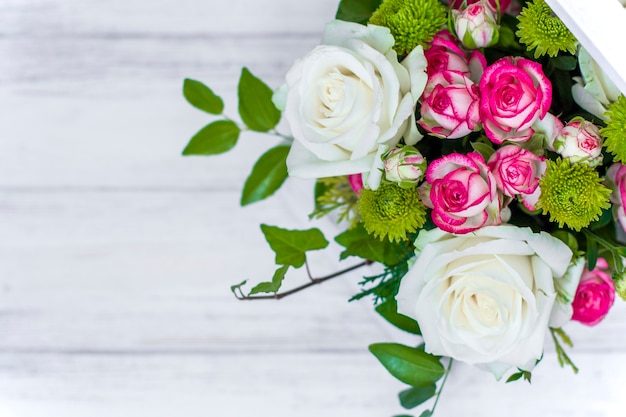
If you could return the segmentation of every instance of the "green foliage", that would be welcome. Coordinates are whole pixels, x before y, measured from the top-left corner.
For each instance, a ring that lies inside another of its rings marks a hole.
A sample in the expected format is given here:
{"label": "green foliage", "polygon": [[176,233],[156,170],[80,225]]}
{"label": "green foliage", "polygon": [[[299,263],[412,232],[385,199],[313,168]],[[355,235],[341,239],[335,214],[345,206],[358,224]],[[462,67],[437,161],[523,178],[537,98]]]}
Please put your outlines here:
{"label": "green foliage", "polygon": [[561,20],[553,13],[551,9],[544,0],[535,0],[532,2],[528,2],[525,8],[522,9],[518,17],[518,30],[515,34],[520,37],[520,42],[527,45],[527,50],[531,52],[534,48],[534,58],[536,59],[546,54],[552,57],[556,57],[560,51],[567,52],[573,55],[576,54],[577,40]]}
{"label": "green foliage", "polygon": [[374,299],[374,303],[378,303],[381,299],[386,300],[396,295],[397,293],[400,281],[409,269],[406,261],[404,261],[392,266],[386,267],[382,273],[374,276],[364,277],[362,281],[359,283],[363,288],[361,292],[353,296],[349,301],[359,300],[369,295],[373,295]]}
{"label": "green foliage", "polygon": [[437,357],[427,353],[420,349],[406,346],[394,343],[377,343],[369,346],[369,349],[383,365],[388,370],[390,374],[399,380],[413,387],[429,387],[442,377],[445,373],[445,369]]}
{"label": "green foliage", "polygon": [[578,373],[578,369],[571,360],[565,351],[561,343],[561,342],[568,347],[573,347],[573,343],[567,334],[560,328],[550,328],[551,335],[554,342],[558,361],[560,366],[563,367],[567,365],[571,367],[574,373]]}
{"label": "green foliage", "polygon": [[213,155],[227,152],[235,146],[239,138],[240,130],[236,123],[228,120],[218,120],[206,126],[194,135],[182,153],[184,155]]}
{"label": "green foliage", "polygon": [[506,383],[508,383],[516,381],[522,378],[529,383],[531,383],[531,379],[532,375],[531,372],[523,370],[520,369],[519,372],[513,374],[507,379]]}
{"label": "green foliage", "polygon": [[340,259],[344,259],[350,256],[356,256],[368,260],[381,263],[387,266],[396,265],[407,257],[402,255],[406,250],[405,246],[400,244],[391,242],[388,240],[381,240],[369,234],[365,229],[362,223],[358,223],[354,228],[346,230],[346,231],[335,237],[335,241],[346,248],[340,255]]}
{"label": "green foliage", "polygon": [[399,393],[399,399],[402,406],[406,409],[410,409],[414,408],[428,400],[433,397],[436,393],[436,385],[434,383],[425,387],[412,387]]}
{"label": "green foliage", "polygon": [[358,222],[359,218],[357,206],[357,195],[352,189],[346,176],[321,178],[316,181],[315,190],[315,208],[308,218],[321,218],[334,211],[338,211],[337,223],[344,221],[350,221],[350,227],[354,227]]}
{"label": "green foliage", "polygon": [[316,228],[305,230],[290,230],[264,224],[261,227],[267,241],[276,255],[276,265],[290,265],[298,268],[304,265],[306,259],[305,252],[312,250],[318,250],[327,247],[329,242],[324,237],[321,231]]}
{"label": "green foliage", "polygon": [[421,335],[421,331],[417,322],[413,319],[397,312],[397,303],[395,298],[390,298],[378,305],[375,309],[383,318],[396,327],[400,329],[417,335]]}
{"label": "green foliage", "polygon": [[336,13],[336,19],[363,24],[367,23],[370,17],[383,1],[381,0],[341,0],[338,6],[338,9]]}
{"label": "green foliage", "polygon": [[218,115],[222,113],[224,108],[223,100],[218,96],[206,85],[199,81],[188,78],[184,80],[183,89],[183,94],[186,100],[193,106],[201,110],[211,114]]}
{"label": "green foliage", "polygon": [[613,156],[614,161],[626,163],[626,98],[622,93],[618,98],[616,102],[609,105],[605,115],[608,119],[606,123],[606,127],[602,128],[600,132],[605,139],[604,145]]}
{"label": "green foliage", "polygon": [[[622,257],[626,257],[626,248],[620,243],[616,241],[614,234],[614,228],[609,224],[606,228],[591,231],[590,229],[583,230],[585,237],[587,240],[587,249],[589,252],[589,247],[595,245],[598,247],[595,255],[596,259],[601,249],[602,251],[602,255],[612,267],[616,274],[621,275],[625,273],[625,270]],[[588,253],[587,257],[588,263],[590,257]]]}
{"label": "green foliage", "polygon": [[240,204],[244,206],[262,200],[272,195],[277,191],[287,178],[288,174],[286,163],[286,159],[289,152],[290,146],[284,145],[279,145],[267,151],[258,159],[253,168],[244,185]]}
{"label": "green foliage", "polygon": [[275,106],[272,101],[273,92],[265,83],[251,73],[245,66],[242,70],[238,86],[239,112],[241,119],[248,128],[255,131],[266,132],[274,128],[280,120],[281,113]]}
{"label": "green foliage", "polygon": [[258,284],[250,291],[249,295],[260,293],[276,293],[280,288],[284,279],[286,273],[290,265],[282,265],[276,270],[274,274],[271,282],[262,282]]}

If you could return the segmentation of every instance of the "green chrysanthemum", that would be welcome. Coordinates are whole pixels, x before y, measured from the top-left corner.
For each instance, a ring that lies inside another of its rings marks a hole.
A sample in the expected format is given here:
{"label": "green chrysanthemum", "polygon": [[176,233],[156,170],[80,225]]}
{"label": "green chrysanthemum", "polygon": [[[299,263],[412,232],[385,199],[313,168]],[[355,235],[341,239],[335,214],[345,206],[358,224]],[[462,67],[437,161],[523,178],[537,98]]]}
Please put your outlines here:
{"label": "green chrysanthemum", "polygon": [[563,23],[552,11],[544,0],[533,0],[535,1],[526,3],[526,7],[521,11],[518,17],[518,30],[515,34],[520,37],[520,42],[526,44],[528,52],[534,49],[534,57],[537,58],[546,54],[553,57],[558,55],[558,51],[566,51],[575,55],[578,42],[576,39]]}
{"label": "green chrysanthemum", "polygon": [[390,240],[399,242],[407,239],[407,234],[415,231],[424,225],[426,217],[426,209],[420,199],[417,188],[404,189],[392,183],[381,183],[377,191],[361,190],[358,202],[358,207],[365,230],[382,240],[386,237]]}
{"label": "green chrysanthemum", "polygon": [[626,161],[626,98],[624,95],[620,95],[615,103],[610,104],[605,114],[607,118],[606,127],[601,129],[601,133],[605,139],[604,144],[609,152],[614,155],[614,160],[622,162]]}
{"label": "green chrysanthemum", "polygon": [[560,158],[556,161],[548,161],[547,171],[540,181],[541,194],[537,206],[542,209],[543,213],[550,215],[550,221],[556,221],[561,228],[565,223],[569,228],[579,231],[598,218],[603,210],[610,207],[609,197],[612,191],[602,184],[602,180],[594,169],[585,164],[570,163],[568,159],[562,160]]}
{"label": "green chrysanthemum", "polygon": [[447,22],[447,8],[437,0],[385,0],[373,14],[368,23],[389,28],[395,40],[394,48],[399,55],[409,54],[417,45],[425,45],[432,40],[434,36]]}

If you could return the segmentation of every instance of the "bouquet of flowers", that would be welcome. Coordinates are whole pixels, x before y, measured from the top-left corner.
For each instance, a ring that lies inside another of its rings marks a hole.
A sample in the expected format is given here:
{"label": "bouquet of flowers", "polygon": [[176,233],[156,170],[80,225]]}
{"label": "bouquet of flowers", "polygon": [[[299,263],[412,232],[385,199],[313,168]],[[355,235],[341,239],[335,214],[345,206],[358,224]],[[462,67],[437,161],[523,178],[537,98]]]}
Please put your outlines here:
{"label": "bouquet of flowers", "polygon": [[[315,179],[313,219],[332,213],[343,231],[333,238],[345,248],[340,258],[359,257],[365,264],[380,263],[380,273],[362,278],[362,291],[352,298],[373,297],[375,310],[392,325],[415,335],[415,344],[375,343],[368,348],[393,376],[410,386],[400,394],[401,405],[410,409],[439,396],[454,359],[492,372],[497,380],[530,380],[533,368],[541,361],[546,335],[551,334],[560,365],[577,369],[565,350],[572,343],[562,328],[571,319],[593,327],[608,314],[616,294],[625,299],[626,213],[626,99],[544,0],[341,0],[335,20],[326,25],[320,44],[296,62],[286,75],[285,84],[274,91],[244,67],[238,85],[240,124],[223,115],[223,100],[202,82],[185,79],[183,93],[190,104],[220,118],[198,131],[182,153],[186,155],[215,155],[232,149],[245,129],[276,135],[282,142],[259,157],[243,187],[242,206],[270,197],[289,176]],[[329,244],[320,229],[290,230],[264,224],[260,227],[276,256],[277,269],[272,278],[245,291],[246,280],[231,289],[239,299],[277,299],[332,278],[356,267],[280,292],[288,270],[306,265],[306,252],[325,248]],[[291,129],[291,137],[275,131],[282,115]],[[435,406],[422,412],[422,417],[431,415]]]}

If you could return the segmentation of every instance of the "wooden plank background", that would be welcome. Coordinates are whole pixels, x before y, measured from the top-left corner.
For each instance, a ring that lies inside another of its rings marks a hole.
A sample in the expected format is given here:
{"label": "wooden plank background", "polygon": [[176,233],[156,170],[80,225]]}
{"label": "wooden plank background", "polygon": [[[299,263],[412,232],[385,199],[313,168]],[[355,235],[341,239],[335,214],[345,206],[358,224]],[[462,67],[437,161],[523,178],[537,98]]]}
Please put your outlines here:
{"label": "wooden plank background", "polygon": [[[345,302],[358,288],[359,272],[278,302],[237,302],[228,288],[243,279],[262,280],[271,276],[275,265],[258,226],[260,222],[295,228],[311,227],[306,217],[312,203],[310,182],[292,180],[273,199],[241,210],[238,206],[240,189],[254,159],[277,140],[263,135],[246,133],[231,155],[211,158],[182,158],[179,153],[191,136],[212,119],[184,103],[180,90],[185,76],[203,80],[225,97],[228,115],[236,116],[235,87],[242,65],[277,88],[290,64],[317,43],[324,23],[333,18],[337,0],[311,2],[232,0],[223,3],[212,0],[0,0],[0,417],[322,416],[390,416],[403,413],[395,394],[404,387],[387,374],[367,350],[368,343],[387,341],[416,342],[388,327],[372,310],[370,301]],[[582,370],[577,377],[558,367],[550,341],[531,385],[496,383],[490,375],[457,363],[438,409],[439,416],[622,416],[626,402],[622,393],[626,377],[626,327],[621,318],[626,310],[620,301],[605,322],[591,330],[574,323],[567,327],[577,346],[570,354]],[[337,246],[313,257],[314,270],[320,275],[337,269]],[[320,221],[316,225],[333,234],[333,225]],[[295,284],[304,278],[298,273],[288,279]]]}

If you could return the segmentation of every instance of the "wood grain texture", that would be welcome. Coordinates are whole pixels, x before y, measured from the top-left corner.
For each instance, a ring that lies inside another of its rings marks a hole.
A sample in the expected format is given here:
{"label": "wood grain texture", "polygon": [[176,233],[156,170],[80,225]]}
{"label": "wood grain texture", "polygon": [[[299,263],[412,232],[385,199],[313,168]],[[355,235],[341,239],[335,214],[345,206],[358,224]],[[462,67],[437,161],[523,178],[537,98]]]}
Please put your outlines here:
{"label": "wood grain texture", "polygon": [[[241,209],[238,205],[241,186],[255,158],[277,140],[247,132],[231,155],[211,158],[181,158],[180,153],[190,136],[213,119],[186,104],[180,95],[183,77],[203,80],[226,98],[227,113],[236,117],[235,87],[241,66],[246,66],[276,88],[292,62],[317,43],[324,23],[333,17],[336,0],[312,2],[231,0],[227,3],[210,0],[4,0],[0,2],[0,278],[0,417],[136,417],[353,416],[376,417],[403,414],[395,396],[402,388],[367,351],[368,343],[390,341],[416,343],[415,339],[390,328],[371,310],[371,301],[346,302],[358,289],[359,271],[279,302],[249,303],[235,301],[228,287],[244,279],[267,280],[274,271],[273,258],[258,226],[260,222],[292,228],[322,227],[330,238],[337,230],[329,222],[308,223],[306,216],[312,207],[311,182],[292,180],[271,200]],[[577,378],[558,367],[550,342],[532,385],[495,383],[489,374],[456,363],[437,415],[619,417],[626,404],[619,391],[625,382],[626,344],[621,301],[605,322],[592,330],[576,324],[567,327],[577,346],[571,353],[582,372]],[[339,247],[335,244],[310,258],[318,276],[336,270]],[[289,274],[285,286],[297,285],[307,279],[300,270]]]}

